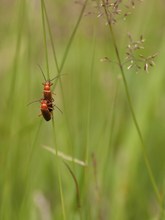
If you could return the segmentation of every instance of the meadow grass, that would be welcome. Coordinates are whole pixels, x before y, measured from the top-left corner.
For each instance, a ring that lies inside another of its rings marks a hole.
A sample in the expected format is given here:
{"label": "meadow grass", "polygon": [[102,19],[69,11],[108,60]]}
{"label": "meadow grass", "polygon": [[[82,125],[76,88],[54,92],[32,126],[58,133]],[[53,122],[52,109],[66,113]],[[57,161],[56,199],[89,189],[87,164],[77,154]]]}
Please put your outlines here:
{"label": "meadow grass", "polygon": [[[113,26],[106,16],[106,7],[99,8],[103,14],[98,19],[96,3],[88,1],[76,3],[68,1],[21,1],[3,2],[0,15],[1,21],[1,57],[0,74],[3,94],[1,104],[0,122],[1,127],[0,156],[0,220],[19,219],[23,220],[80,219],[90,220],[97,219],[101,220],[108,219],[118,220],[141,219],[163,219],[164,181],[164,147],[165,143],[164,136],[164,55],[165,48],[163,19],[164,11],[162,2],[152,0],[148,2],[138,3],[132,13],[124,22],[122,18]],[[122,66],[119,59],[123,62],[128,41],[127,32],[131,32],[132,36],[137,40],[142,33],[146,39],[145,47],[142,51],[146,56],[158,52],[156,59],[156,66],[150,68],[148,73],[141,69],[137,75],[134,69],[127,70],[127,66]],[[48,79],[61,74],[66,74],[54,82],[55,103],[63,112],[63,115],[55,108],[53,120],[49,122],[44,121],[42,117],[37,117],[40,112],[40,103],[35,103],[27,107],[28,102],[42,98],[43,94],[43,77],[37,65],[41,65]],[[106,56],[115,62],[102,62]],[[82,166],[74,161],[85,162],[86,166]],[[56,156],[62,151],[61,157]]]}

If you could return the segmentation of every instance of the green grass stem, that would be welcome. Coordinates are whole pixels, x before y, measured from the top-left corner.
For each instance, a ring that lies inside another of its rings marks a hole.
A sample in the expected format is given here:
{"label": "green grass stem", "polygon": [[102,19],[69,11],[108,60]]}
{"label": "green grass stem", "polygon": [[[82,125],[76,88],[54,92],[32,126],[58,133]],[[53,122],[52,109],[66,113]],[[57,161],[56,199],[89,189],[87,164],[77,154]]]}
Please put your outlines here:
{"label": "green grass stem", "polygon": [[88,2],[88,0],[85,0],[84,4],[83,2],[83,6],[82,8],[79,16],[75,26],[69,40],[65,50],[64,54],[60,67],[59,72],[60,70],[60,74],[61,72],[65,63],[66,59],[68,55],[68,53],[69,51],[74,38],[80,23],[82,19],[82,17],[84,13],[86,6]]}
{"label": "green grass stem", "polygon": [[[44,1],[45,0],[41,0],[42,19],[43,31],[44,39],[45,53],[46,63],[47,69],[48,79],[50,78],[49,75],[49,70],[48,53],[47,45],[46,34],[45,22],[45,18],[44,14],[46,14],[46,18],[47,20],[47,15],[45,6]],[[58,180],[60,193],[61,203],[63,218],[65,220],[66,220],[65,208],[64,203],[63,193],[61,177],[59,165],[59,159],[57,156],[57,164],[56,162],[57,170]],[[53,133],[53,138],[56,151],[57,154],[58,150],[56,142],[56,136],[55,129],[54,118],[52,119]],[[53,48],[52,46],[55,57],[56,58],[54,47]],[[48,24],[48,29],[50,32],[50,27]],[[51,40],[53,39],[51,36]],[[58,65],[56,62],[57,66],[58,68]]]}
{"label": "green grass stem", "polygon": [[44,41],[45,55],[46,63],[47,75],[48,79],[50,79],[49,72],[49,68],[48,53],[47,45],[46,30],[45,22],[44,13],[44,0],[41,0],[41,5],[42,19],[43,33]]}
{"label": "green grass stem", "polygon": [[21,220],[23,218],[24,214],[25,206],[28,199],[30,189],[31,185],[29,181],[31,178],[30,179],[31,172],[33,168],[33,162],[32,164],[34,153],[35,153],[37,140],[41,129],[41,124],[42,126],[43,119],[41,119],[39,125],[38,125],[36,133],[33,140],[29,154],[29,159],[28,157],[27,165],[25,167],[24,171],[25,175],[24,182],[28,184],[25,185],[24,192],[24,193],[20,208],[20,213],[18,213],[19,219]]}
{"label": "green grass stem", "polygon": [[128,87],[124,71],[120,56],[119,51],[114,33],[111,22],[109,18],[107,9],[106,5],[105,0],[102,0],[103,6],[104,4],[104,9],[106,18],[112,39],[112,43],[114,47],[120,70],[122,77],[126,94],[126,95],[128,102],[133,121],[139,137],[143,151],[143,154],[145,163],[149,176],[150,180],[152,185],[158,202],[162,210],[162,201],[161,196],[159,192],[157,184],[152,170],[151,167],[146,150],[146,149],[143,137],[138,123],[136,118],[132,103]]}
{"label": "green grass stem", "polygon": [[[8,132],[7,147],[5,151],[5,155],[6,159],[4,165],[4,181],[3,179],[4,188],[1,197],[0,219],[5,219],[7,215],[8,216],[10,212],[6,210],[11,208],[10,207],[9,203],[10,199],[10,189],[12,181],[11,180],[11,161],[12,149],[10,144],[10,140],[13,134],[13,129],[12,131],[13,126],[13,122],[14,114],[8,114],[8,117],[3,117],[4,123],[6,124],[10,124],[9,129],[8,127]],[[13,113],[15,110],[15,104],[14,106],[15,98],[15,93],[17,77],[17,74],[19,62],[19,57],[21,48],[23,25],[25,10],[25,0],[18,2],[19,5],[17,21],[17,31],[16,44],[14,57],[12,69],[12,73],[10,87],[6,107],[6,112],[8,112],[9,107],[9,105],[12,110]]]}
{"label": "green grass stem", "polygon": [[[84,13],[88,0],[86,0],[83,5],[76,23],[75,27],[74,27],[70,37],[64,53],[60,67],[58,64],[56,53],[55,44],[54,46],[53,36],[51,30],[49,21],[46,8],[44,1],[43,0],[43,4],[46,20],[49,33],[50,41],[51,41],[51,45],[53,53],[55,63],[57,71],[58,71],[58,75],[60,75],[62,71],[68,55],[70,49],[73,42],[74,38],[79,26],[82,19],[82,17]],[[62,85],[61,77],[58,77],[53,86],[53,90],[54,89],[58,80],[59,79],[61,91],[63,103],[64,108],[64,112],[65,112],[66,106],[65,107],[64,93]],[[67,117],[66,118],[66,122],[68,130],[71,130],[69,128],[68,124],[69,124]],[[74,157],[74,151],[72,148],[72,153]],[[70,134],[72,133],[69,131],[69,135]],[[72,142],[73,143],[73,139]],[[71,145],[73,146],[73,144]]]}
{"label": "green grass stem", "polygon": [[[66,220],[66,214],[64,200],[62,185],[61,175],[59,163],[60,161],[59,157],[57,157],[56,160],[56,164],[58,179],[59,187],[61,202],[62,209],[63,219]],[[56,140],[56,133],[54,119],[53,117],[52,121],[53,133],[54,133],[53,137],[55,138],[53,138],[56,154],[57,156],[58,154],[58,146]]]}
{"label": "green grass stem", "polygon": [[[43,5],[45,12],[47,24],[50,38],[51,42],[51,45],[53,52],[54,59],[58,73],[58,75],[60,75],[62,71],[68,55],[69,51],[74,39],[76,33],[80,23],[82,19],[83,14],[85,10],[88,0],[85,0],[85,1],[82,8],[79,16],[75,26],[72,32],[68,42],[63,56],[62,61],[60,65],[58,65],[55,49],[54,43],[53,40],[52,32],[51,31],[48,17],[45,5],[44,3]],[[53,89],[55,88],[57,81],[56,79],[56,83],[55,81]],[[60,84],[61,86],[61,79],[59,76]]]}

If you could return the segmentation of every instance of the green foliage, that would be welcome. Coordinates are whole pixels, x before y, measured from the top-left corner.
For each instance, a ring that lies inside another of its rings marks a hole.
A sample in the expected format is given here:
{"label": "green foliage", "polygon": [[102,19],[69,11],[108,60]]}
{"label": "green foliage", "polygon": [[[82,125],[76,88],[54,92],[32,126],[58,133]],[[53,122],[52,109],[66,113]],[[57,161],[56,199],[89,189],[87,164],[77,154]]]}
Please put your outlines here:
{"label": "green foliage", "polygon": [[[97,219],[102,220],[163,219],[163,214],[153,188],[153,183],[149,177],[144,159],[140,141],[132,118],[115,52],[104,12],[104,5],[97,1],[90,2],[58,1],[42,1],[42,8],[40,1],[32,1],[21,0],[17,1],[2,1],[0,9],[0,71],[2,98],[1,97],[0,123],[0,220],[44,220],[59,219],[74,220],[81,219],[90,220]],[[134,56],[132,49],[136,42],[141,43],[143,35],[145,41],[143,56],[139,55],[140,59],[145,62],[137,74],[134,68],[128,68],[129,64],[122,66],[124,71],[129,93],[136,118],[145,146],[146,156],[161,200],[164,201],[164,158],[165,148],[164,131],[165,127],[164,110],[164,64],[165,50],[163,18],[164,14],[163,2],[151,0],[135,4],[135,8],[121,6],[125,14],[120,13],[114,21],[115,13],[119,13],[120,1],[112,1],[117,3],[107,6],[113,13],[112,27],[122,63],[125,64],[125,58],[129,48],[129,62]],[[39,69],[38,64],[42,67],[46,77],[51,79],[57,75],[64,74],[55,81],[53,87],[55,104],[63,111],[63,115],[55,108],[52,122],[46,122],[40,116],[40,102],[27,106],[29,102],[43,98],[43,77]],[[134,42],[131,37],[131,51],[129,46],[128,31],[134,39],[141,39]],[[153,58],[156,65],[148,69],[148,65],[153,64]],[[144,64],[149,72],[145,72]],[[128,1],[134,6],[133,1]],[[52,152],[47,150],[51,148]]]}

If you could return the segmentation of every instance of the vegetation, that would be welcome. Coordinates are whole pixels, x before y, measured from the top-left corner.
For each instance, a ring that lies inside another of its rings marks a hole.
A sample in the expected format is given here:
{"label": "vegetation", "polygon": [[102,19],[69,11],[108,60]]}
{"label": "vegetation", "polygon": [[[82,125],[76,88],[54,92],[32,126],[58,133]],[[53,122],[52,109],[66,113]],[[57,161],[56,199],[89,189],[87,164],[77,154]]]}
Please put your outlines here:
{"label": "vegetation", "polygon": [[[165,54],[164,29],[164,3],[160,0],[140,1],[136,0],[124,1],[117,0],[113,1],[104,0],[100,1],[43,1],[10,0],[1,2],[0,13],[0,39],[1,45],[0,55],[1,59],[0,72],[1,83],[3,94],[1,101],[0,132],[0,220],[49,220],[53,219],[76,220],[110,220],[151,219],[155,220],[164,219],[164,161],[165,147],[164,132],[165,128],[164,107],[164,58]],[[40,112],[40,101],[43,97],[43,84],[45,80],[38,65],[41,66],[47,80],[52,79],[57,76],[51,87],[55,104],[52,120],[47,122],[43,118]]]}

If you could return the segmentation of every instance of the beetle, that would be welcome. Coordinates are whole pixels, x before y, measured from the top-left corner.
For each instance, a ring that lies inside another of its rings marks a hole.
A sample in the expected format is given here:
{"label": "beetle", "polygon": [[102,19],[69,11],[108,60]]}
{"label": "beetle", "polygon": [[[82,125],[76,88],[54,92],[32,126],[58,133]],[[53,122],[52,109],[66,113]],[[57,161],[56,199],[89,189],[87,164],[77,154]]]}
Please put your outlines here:
{"label": "beetle", "polygon": [[62,111],[54,104],[54,100],[52,96],[51,86],[54,84],[50,81],[52,81],[57,78],[59,77],[59,75],[50,80],[47,80],[41,67],[39,66],[41,65],[38,65],[41,71],[45,81],[46,82],[42,83],[44,86],[43,94],[43,98],[42,98],[39,100],[34,101],[28,104],[28,105],[33,103],[36,102],[40,101],[41,107],[40,105],[41,114],[44,118],[47,122],[48,121],[53,117],[53,111],[55,106],[62,114]]}
{"label": "beetle", "polygon": [[47,100],[42,98],[38,100],[36,100],[34,101],[29,103],[28,105],[32,105],[31,104],[36,102],[40,102],[41,105],[40,106],[41,114],[39,114],[40,117],[42,115],[45,120],[47,121],[51,120],[52,116],[53,118],[53,113],[52,111],[54,110],[54,106],[56,106]]}
{"label": "beetle", "polygon": [[54,94],[53,92],[52,94],[51,88],[51,86],[54,84],[50,81],[52,81],[59,77],[60,75],[55,76],[55,77],[50,80],[51,79],[47,80],[41,67],[39,66],[41,65],[38,65],[42,73],[43,77],[45,81],[45,82],[41,84],[44,86],[43,93],[44,99],[49,101],[51,105],[51,102],[55,101],[54,100],[52,96],[53,93]]}
{"label": "beetle", "polygon": [[53,115],[52,114],[53,107],[50,112],[50,109],[49,104],[47,100],[43,99],[42,98],[40,103],[41,103],[40,109],[42,114],[42,115],[46,121],[52,120],[51,119]]}
{"label": "beetle", "polygon": [[59,108],[54,104],[51,103],[53,102],[50,102],[44,99],[41,99],[40,103],[41,103],[40,109],[42,114],[42,115],[46,121],[49,121],[53,116],[53,112],[52,112],[54,109],[55,106],[62,114],[63,112],[59,109],[61,108]]}
{"label": "beetle", "polygon": [[[54,94],[51,90],[51,86],[54,84],[50,81],[52,81],[59,77],[59,75],[58,75],[52,79],[47,80],[43,71],[40,65],[37,66],[39,67],[41,72],[42,72],[43,77],[45,81],[46,82],[42,83],[44,87],[43,92],[44,99],[47,100],[47,104],[50,112],[52,112],[54,108],[53,109],[54,105],[53,103],[54,101],[54,100],[52,96],[52,94]],[[59,110],[61,111],[60,108]]]}
{"label": "beetle", "polygon": [[27,104],[27,106],[33,104],[31,103],[40,102],[41,105],[40,106],[41,114],[38,116],[41,116],[42,115],[46,121],[49,121],[53,116],[53,111],[55,106],[61,113],[63,113],[60,108],[51,102],[45,99],[41,98],[41,99],[33,101]]}

